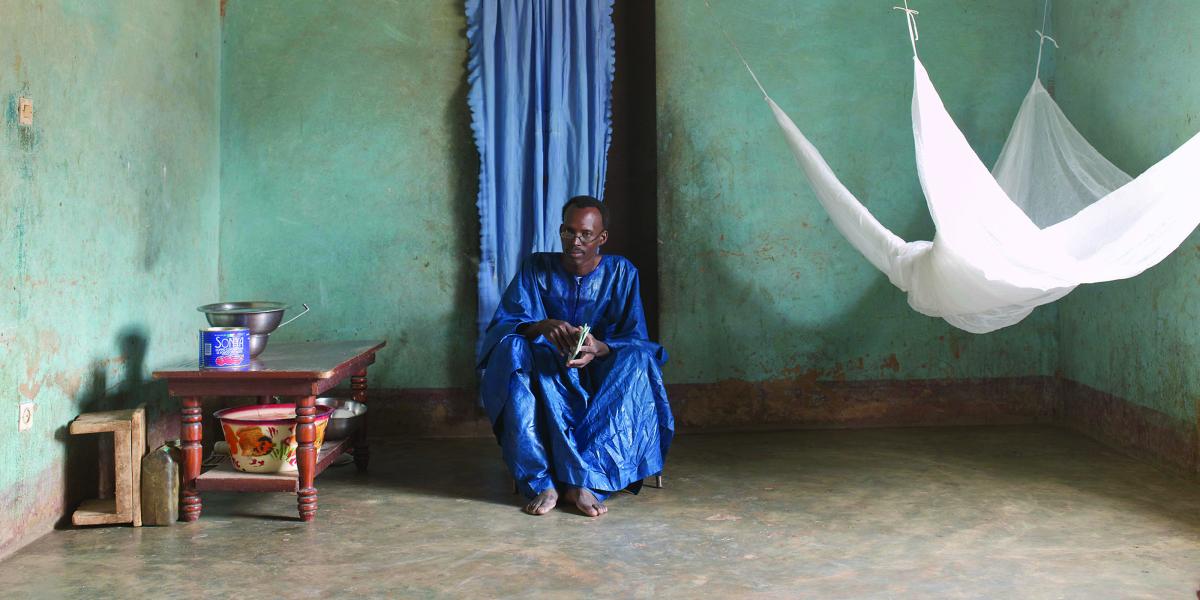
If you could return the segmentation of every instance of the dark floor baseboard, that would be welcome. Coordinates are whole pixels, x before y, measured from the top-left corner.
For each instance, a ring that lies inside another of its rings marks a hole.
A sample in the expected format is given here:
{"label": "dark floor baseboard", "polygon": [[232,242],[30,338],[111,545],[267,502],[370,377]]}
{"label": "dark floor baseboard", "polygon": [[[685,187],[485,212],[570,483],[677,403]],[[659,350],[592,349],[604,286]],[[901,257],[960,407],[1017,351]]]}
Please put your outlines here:
{"label": "dark floor baseboard", "polygon": [[[770,381],[764,382],[727,381],[712,383],[667,385],[678,432],[767,430],[772,429],[972,425],[1040,423],[1054,423],[1057,419],[1056,382],[1048,377],[954,380],[892,380],[825,382]],[[379,389],[371,391],[371,426],[374,434],[427,437],[468,437],[491,436],[491,428],[477,401],[476,391],[461,388],[440,389]]]}
{"label": "dark floor baseboard", "polygon": [[493,435],[489,421],[478,400],[477,390],[462,388],[407,388],[403,389],[374,389],[369,391],[370,431],[373,436],[383,435],[407,437],[488,437]]}
{"label": "dark floor baseboard", "polygon": [[667,386],[680,432],[813,428],[838,428],[1052,423],[1056,420],[1056,404],[1054,380],[1043,376],[987,379],[830,381],[784,380],[757,382],[733,381]]}
{"label": "dark floor baseboard", "polygon": [[1190,424],[1149,408],[1134,404],[1123,398],[1100,391],[1075,381],[1062,379],[1058,394],[1061,405],[1061,424],[1137,457],[1194,474],[1200,473],[1200,445],[1195,424]]}
{"label": "dark floor baseboard", "polygon": [[[1197,474],[1200,443],[1195,426],[1067,379],[1045,376],[1000,378],[842,381],[782,380],[760,382],[732,381],[667,385],[679,433],[803,429],[1030,424],[1058,424],[1147,460]],[[464,388],[407,388],[371,390],[371,432],[373,436],[424,437],[491,437],[491,427],[478,403],[476,390]]]}

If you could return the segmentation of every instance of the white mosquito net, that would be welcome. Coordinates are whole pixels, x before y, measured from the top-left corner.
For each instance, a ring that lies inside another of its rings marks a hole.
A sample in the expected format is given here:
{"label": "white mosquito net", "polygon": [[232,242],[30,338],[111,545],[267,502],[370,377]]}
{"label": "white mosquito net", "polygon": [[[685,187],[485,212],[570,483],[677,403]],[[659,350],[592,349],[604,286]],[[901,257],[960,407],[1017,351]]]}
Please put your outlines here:
{"label": "white mosquito net", "polygon": [[914,84],[912,116],[918,174],[936,230],[933,241],[906,242],[881,225],[836,176],[813,145],[770,97],[766,98],[800,166],[838,231],[897,287],[907,292],[911,308],[970,332],[985,333],[1018,323],[1037,307],[1063,297],[1077,285],[1132,277],[1158,263],[1180,245],[1200,222],[1200,134],[1136,178],[1130,179],[1087,143],[1036,79],[1019,112],[993,174],[979,159],[946,110],[916,52],[913,11],[907,11],[914,44]]}

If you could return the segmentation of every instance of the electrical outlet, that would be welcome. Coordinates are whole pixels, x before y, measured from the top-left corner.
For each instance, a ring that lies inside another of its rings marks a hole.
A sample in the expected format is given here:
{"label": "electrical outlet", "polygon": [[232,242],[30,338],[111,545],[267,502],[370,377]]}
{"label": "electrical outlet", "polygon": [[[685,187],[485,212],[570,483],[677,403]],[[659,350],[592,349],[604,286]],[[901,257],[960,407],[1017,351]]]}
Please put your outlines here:
{"label": "electrical outlet", "polygon": [[26,431],[32,428],[32,420],[37,407],[33,402],[23,402],[19,404],[19,414],[18,431]]}
{"label": "electrical outlet", "polygon": [[28,98],[22,97],[18,99],[18,123],[23,126],[27,126],[32,125],[33,117],[32,100]]}

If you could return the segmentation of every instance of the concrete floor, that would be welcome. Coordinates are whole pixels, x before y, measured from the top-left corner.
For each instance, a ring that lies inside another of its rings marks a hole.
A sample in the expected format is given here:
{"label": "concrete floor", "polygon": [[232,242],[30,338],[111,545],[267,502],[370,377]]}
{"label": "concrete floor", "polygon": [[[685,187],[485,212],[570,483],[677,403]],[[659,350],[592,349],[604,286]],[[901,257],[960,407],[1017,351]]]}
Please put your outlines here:
{"label": "concrete floor", "polygon": [[[360,477],[349,467],[332,469],[318,479],[321,507],[315,524],[295,522],[295,496],[280,494],[207,494],[200,522],[166,528],[104,528],[53,532],[0,563],[0,587],[11,597],[70,598],[131,597],[470,597],[985,598],[1194,598],[1200,581],[1200,484],[1126,458],[1076,434],[1041,426],[720,434],[679,437],[669,460],[667,489],[615,497],[606,516],[594,520],[562,510],[537,518],[520,514],[499,461],[497,448],[489,439],[374,443],[372,473]],[[307,559],[314,567],[297,571],[296,565]]]}

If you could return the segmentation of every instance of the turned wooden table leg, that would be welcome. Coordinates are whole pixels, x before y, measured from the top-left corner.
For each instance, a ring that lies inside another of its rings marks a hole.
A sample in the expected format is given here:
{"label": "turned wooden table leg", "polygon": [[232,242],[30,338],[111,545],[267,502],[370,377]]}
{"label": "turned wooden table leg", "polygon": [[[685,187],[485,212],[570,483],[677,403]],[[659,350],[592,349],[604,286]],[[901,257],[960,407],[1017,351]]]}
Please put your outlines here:
{"label": "turned wooden table leg", "polygon": [[[369,451],[367,439],[367,421],[368,415],[364,415],[359,420],[359,425],[355,434],[353,454],[356,467],[360,472],[366,471],[369,460]],[[366,404],[367,400],[367,372],[365,369],[351,376],[352,400]]]}
{"label": "turned wooden table leg", "polygon": [[308,396],[300,398],[297,404],[296,428],[298,481],[298,509],[301,520],[308,522],[314,520],[317,510],[317,491],[314,485],[316,466],[315,432],[314,417],[316,411],[315,406],[316,396]]}
{"label": "turned wooden table leg", "polygon": [[193,522],[199,518],[201,511],[201,499],[195,488],[195,480],[200,475],[202,458],[202,415],[199,397],[186,397],[182,399],[181,426],[183,468],[181,510],[182,521]]}

